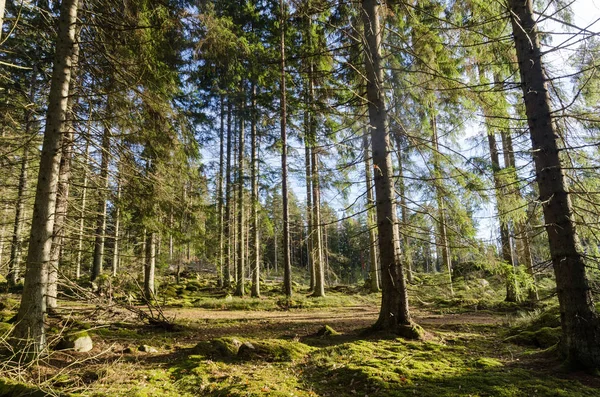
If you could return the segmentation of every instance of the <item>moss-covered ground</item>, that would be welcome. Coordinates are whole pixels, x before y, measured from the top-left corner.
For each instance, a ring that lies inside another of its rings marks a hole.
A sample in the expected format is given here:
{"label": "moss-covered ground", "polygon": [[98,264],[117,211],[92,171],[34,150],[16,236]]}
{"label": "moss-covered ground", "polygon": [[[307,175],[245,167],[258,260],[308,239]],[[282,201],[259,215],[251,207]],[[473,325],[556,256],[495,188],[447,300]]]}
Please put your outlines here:
{"label": "moss-covered ground", "polygon": [[[178,326],[174,332],[142,324],[116,310],[104,311],[76,302],[65,302],[59,317],[52,319],[51,338],[72,329],[85,329],[95,342],[94,350],[87,353],[56,351],[32,365],[20,370],[6,364],[0,369],[0,396],[51,395],[116,396],[381,396],[600,396],[600,379],[592,374],[567,372],[562,366],[553,349],[560,336],[557,310],[551,307],[528,308],[501,303],[501,296],[478,280],[455,285],[456,293],[453,297],[435,287],[435,279],[419,279],[411,294],[414,319],[428,332],[422,341],[407,341],[392,335],[364,332],[377,319],[380,294],[366,294],[358,287],[330,289],[326,298],[310,298],[307,291],[298,286],[293,301],[282,300],[276,284],[264,284],[264,298],[235,298],[215,287],[214,282],[200,279],[185,280],[181,285],[164,285],[161,289],[165,317],[174,318]],[[10,327],[9,320],[15,308],[16,297],[4,295],[0,321],[0,334]]]}

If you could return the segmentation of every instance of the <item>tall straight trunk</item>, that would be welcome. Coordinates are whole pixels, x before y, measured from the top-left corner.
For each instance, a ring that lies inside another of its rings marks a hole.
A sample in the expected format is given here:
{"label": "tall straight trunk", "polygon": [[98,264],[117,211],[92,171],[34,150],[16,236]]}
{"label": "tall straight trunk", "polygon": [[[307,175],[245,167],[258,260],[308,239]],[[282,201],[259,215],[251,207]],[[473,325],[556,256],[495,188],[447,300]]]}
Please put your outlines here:
{"label": "tall straight trunk", "polygon": [[6,229],[7,221],[9,210],[9,206],[8,202],[3,205],[5,206],[4,207],[2,213],[2,219],[0,220],[1,224],[0,233],[0,263],[1,265],[2,261],[4,253],[4,244]]}
{"label": "tall straight trunk", "polygon": [[[67,121],[65,128],[66,132],[62,144],[62,152],[59,173],[59,179],[55,214],[54,233],[51,251],[51,258],[48,267],[48,278],[46,303],[48,309],[56,309],[58,305],[57,299],[58,291],[58,278],[60,262],[62,255],[68,207],[70,189],[71,165],[75,133],[74,124],[74,114],[73,110],[74,104],[72,100],[68,103]],[[72,57],[72,79],[76,78],[79,58],[79,47],[76,43],[74,47]],[[72,99],[75,94],[74,84],[71,84],[69,88],[69,95]],[[77,29],[75,39],[79,41],[79,31]]]}
{"label": "tall straight trunk", "polygon": [[411,254],[410,243],[407,228],[409,223],[408,218],[408,208],[406,196],[406,189],[404,175],[404,163],[402,144],[402,140],[399,132],[393,134],[395,140],[398,165],[398,178],[397,183],[400,197],[401,223],[402,227],[404,230],[402,234],[402,243],[404,263],[407,269],[407,281],[412,284],[413,281],[412,256]]}
{"label": "tall straight trunk", "polygon": [[227,253],[226,258],[226,262],[224,266],[224,287],[229,288],[231,285],[231,261],[232,257],[231,252],[231,213],[232,205],[231,200],[232,196],[231,177],[232,138],[232,119],[232,107],[231,100],[228,98],[227,111],[227,135],[226,144],[227,148],[226,161],[226,169],[225,173],[226,177],[226,194],[225,213],[224,238],[225,240]]}
{"label": "tall straight trunk", "polygon": [[447,230],[447,224],[441,184],[441,168],[439,162],[439,157],[440,155],[436,116],[432,105],[432,113],[430,117],[430,122],[432,133],[433,155],[433,166],[435,178],[435,185],[437,206],[438,218],[439,246],[442,258],[442,264],[446,269],[448,276],[450,293],[454,296],[453,286],[451,258]]}
{"label": "tall straight trunk", "polygon": [[[527,222],[526,220],[519,220],[515,222],[515,237],[517,248],[517,254],[518,264],[524,265],[531,279],[531,283],[528,289],[528,300],[535,303],[539,298],[536,285],[536,279],[533,264],[533,260]],[[502,145],[504,154],[504,160],[505,168],[510,169],[513,178],[516,182],[518,179],[511,133],[509,129],[501,130]],[[519,200],[523,197],[519,186],[515,183],[513,193]]]}
{"label": "tall straight trunk", "polygon": [[155,274],[156,252],[156,234],[153,230],[146,235],[144,266],[144,298],[147,302],[155,299]]}
{"label": "tall straight trunk", "polygon": [[539,193],[539,199],[542,204],[547,234],[557,286],[557,293],[561,315],[562,335],[561,350],[572,365],[590,368],[600,368],[600,319],[594,305],[580,244],[576,233],[572,206],[560,159],[560,138],[552,117],[546,74],[543,67],[537,27],[533,15],[532,0],[508,0],[524,99],[530,132]]}
{"label": "tall straight trunk", "polygon": [[56,309],[58,305],[57,301],[58,285],[57,287],[59,264],[64,240],[68,205],[71,168],[71,160],[73,149],[74,130],[71,127],[63,139],[62,152],[59,175],[58,189],[55,213],[54,234],[51,252],[50,261],[48,265],[48,274],[46,300],[47,309]]}
{"label": "tall straight trunk", "polygon": [[[107,199],[109,182],[108,173],[110,158],[111,129],[108,121],[104,128],[102,138],[100,171],[98,187],[98,192],[100,196],[98,204],[96,224],[95,240],[93,262],[90,280],[93,281],[103,272],[103,267],[105,244],[105,239],[107,212]],[[111,99],[109,95],[107,98],[106,112],[109,118],[111,114]]]}
{"label": "tall straight trunk", "polygon": [[[120,250],[120,233],[121,211],[121,203],[122,177],[122,173],[120,170],[117,179],[117,194],[115,204],[115,219],[113,240],[114,244],[113,250],[112,271],[113,277],[116,277],[119,268]],[[171,255],[172,253],[172,245],[171,247]],[[172,254],[171,257],[172,260]]]}
{"label": "tall straight trunk", "polygon": [[79,216],[78,244],[77,252],[76,267],[76,279],[79,279],[81,275],[81,269],[83,249],[83,245],[84,231],[86,211],[87,197],[88,173],[89,142],[90,141],[86,141],[86,144],[83,162],[83,174],[81,206],[81,210]]}
{"label": "tall straight trunk", "polygon": [[[219,240],[217,274],[217,285],[219,288],[224,286],[224,235],[224,194],[223,190],[224,180],[224,157],[225,128],[224,124],[225,118],[224,95],[220,94],[220,139],[219,150],[220,154],[219,159],[219,171],[217,183],[218,207],[218,218]],[[170,238],[172,242],[172,237],[170,237]]]}
{"label": "tall straight trunk", "polygon": [[61,148],[68,112],[68,95],[71,78],[71,68],[74,49],[78,4],[78,0],[64,0],[61,4],[53,69],[48,104],[45,128],[31,229],[23,294],[18,314],[18,321],[14,331],[14,336],[21,339],[27,339],[32,342],[29,346],[30,351],[40,353],[46,346],[44,319],[46,311],[46,297],[47,267],[50,257],[54,224],[57,191],[61,154]]}
{"label": "tall straight trunk", "polygon": [[280,0],[280,14],[281,19],[280,24],[280,85],[280,126],[282,149],[281,159],[282,169],[282,192],[283,226],[283,246],[284,270],[283,291],[287,297],[292,297],[292,272],[290,246],[289,213],[288,191],[287,142],[287,127],[286,78],[285,63],[286,59],[285,52],[286,7],[285,0]]}
{"label": "tall straight trunk", "polygon": [[369,233],[369,248],[370,268],[369,275],[370,283],[369,287],[371,292],[380,292],[379,279],[379,264],[377,260],[377,244],[376,225],[374,209],[375,204],[373,190],[373,186],[371,158],[370,148],[368,136],[368,131],[365,129],[363,136],[363,149],[365,165],[365,178],[367,193],[367,226]]}
{"label": "tall straight trunk", "polygon": [[380,23],[380,7],[376,0],[363,0],[361,13],[364,25],[364,31],[366,48],[365,61],[369,123],[371,134],[374,167],[377,171],[374,179],[378,228],[382,286],[382,301],[379,317],[373,328],[397,332],[405,336],[415,337],[409,310],[404,270],[400,260],[395,199],[392,177],[391,148],[383,82],[383,70],[381,52],[381,39],[382,31]]}
{"label": "tall straight trunk", "polygon": [[237,266],[236,268],[237,280],[235,296],[245,296],[245,290],[245,235],[244,231],[245,227],[244,185],[245,172],[244,167],[245,160],[244,156],[245,136],[245,98],[242,97],[242,102],[240,108],[239,122],[238,155],[237,196],[238,205],[237,220]]}
{"label": "tall straight trunk", "polygon": [[310,115],[307,110],[305,113],[305,135],[304,139],[305,147],[305,169],[306,191],[306,208],[307,230],[306,244],[307,246],[307,256],[310,279],[310,283],[309,287],[312,292],[314,290],[316,277],[313,257],[314,253],[312,247],[312,232],[313,228],[312,215],[312,196],[311,173],[310,146],[309,139],[309,131]]}
{"label": "tall straight trunk", "polygon": [[260,297],[260,247],[259,224],[259,214],[258,210],[259,198],[259,166],[258,159],[259,145],[257,127],[257,110],[256,87],[253,83],[252,114],[251,135],[252,139],[251,146],[251,165],[252,195],[251,199],[252,207],[252,252],[253,256],[252,261],[253,265],[252,274],[252,281],[251,296],[256,297]]}
{"label": "tall straight trunk", "polygon": [[[28,188],[28,175],[30,142],[31,132],[34,121],[32,108],[28,106],[25,111],[24,117],[25,121],[25,141],[22,154],[17,195],[17,201],[15,207],[15,214],[11,244],[11,252],[9,262],[9,269],[7,279],[9,285],[16,285],[20,276],[21,259],[23,239],[22,233],[24,218],[25,193]],[[31,75],[29,96],[28,100],[33,103],[37,87],[36,83],[38,74],[35,67]],[[2,263],[2,254],[0,253],[0,263]],[[2,245],[0,242],[0,251],[2,250]],[[4,236],[3,232],[0,238]],[[0,32],[1,30],[1,22],[0,24]],[[0,18],[2,14],[0,11]]]}
{"label": "tall straight trunk", "polygon": [[[508,267],[505,275],[506,291],[506,296],[505,300],[508,302],[517,302],[517,290],[514,266],[513,252],[511,246],[510,235],[508,225],[505,221],[500,220],[501,253],[503,260]],[[497,205],[497,209],[501,217],[500,210],[499,200],[502,200],[506,190],[502,188],[502,182],[499,173],[501,171],[499,161],[499,156],[494,132],[488,127],[487,134],[491,160]]]}
{"label": "tall straight trunk", "polygon": [[323,242],[321,225],[320,198],[319,161],[317,143],[317,124],[316,111],[314,101],[314,67],[311,61],[309,77],[309,106],[311,111],[309,123],[310,141],[311,169],[312,205],[312,225],[313,229],[311,233],[312,238],[311,245],[314,252],[312,256],[315,273],[315,284],[312,296],[319,297],[325,296],[325,271],[323,259]]}
{"label": "tall straight trunk", "polygon": [[[7,277],[8,284],[13,286],[17,284],[20,275],[21,257],[22,243],[23,245],[22,233],[24,218],[25,191],[27,191],[28,179],[27,172],[29,164],[29,141],[24,145],[22,154],[16,205],[15,208],[15,218],[13,228],[13,234],[11,244],[11,250],[9,262],[9,269]],[[29,126],[32,121],[29,120],[30,116],[26,115],[26,132],[30,130]],[[26,134],[28,140],[29,133]]]}

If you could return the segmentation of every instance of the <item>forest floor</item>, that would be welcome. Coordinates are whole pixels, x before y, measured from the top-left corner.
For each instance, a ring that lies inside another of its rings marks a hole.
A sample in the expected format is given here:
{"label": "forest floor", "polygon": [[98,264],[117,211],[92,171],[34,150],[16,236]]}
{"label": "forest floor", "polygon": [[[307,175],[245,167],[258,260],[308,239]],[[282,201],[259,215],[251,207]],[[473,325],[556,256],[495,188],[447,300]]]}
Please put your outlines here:
{"label": "forest floor", "polygon": [[127,311],[116,307],[106,311],[88,303],[64,302],[57,316],[50,319],[51,333],[87,332],[94,341],[94,349],[85,353],[57,351],[31,365],[23,365],[19,368],[4,364],[0,373],[0,396],[43,395],[140,396],[366,396],[600,396],[600,377],[588,373],[568,371],[562,367],[553,347],[557,340],[555,312],[551,310],[509,311],[503,306],[479,309],[473,300],[463,298],[432,303],[422,301],[428,297],[423,293],[412,307],[413,319],[427,331],[423,341],[407,341],[390,335],[364,332],[377,320],[379,294],[364,294],[358,290],[329,290],[327,298],[308,298],[300,289],[291,305],[268,291],[262,299],[223,297],[216,289],[196,285],[188,295],[190,282],[172,289],[181,292],[164,301],[163,314],[178,326],[170,331],[140,323]]}

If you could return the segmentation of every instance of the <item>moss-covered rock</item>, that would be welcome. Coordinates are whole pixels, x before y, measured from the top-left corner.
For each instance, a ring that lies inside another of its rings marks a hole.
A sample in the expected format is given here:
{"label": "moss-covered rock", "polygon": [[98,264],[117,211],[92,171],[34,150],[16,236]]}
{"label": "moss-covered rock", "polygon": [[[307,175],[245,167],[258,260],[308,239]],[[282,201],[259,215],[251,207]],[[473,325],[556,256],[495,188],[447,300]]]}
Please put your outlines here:
{"label": "moss-covered rock", "polygon": [[231,358],[237,356],[240,347],[242,343],[239,339],[230,337],[226,337],[222,338],[219,338],[208,341],[199,342],[192,350],[193,354],[196,354],[211,358]]}
{"label": "moss-covered rock", "polygon": [[59,342],[56,346],[57,350],[72,350],[76,352],[87,352],[93,349],[93,342],[91,337],[87,331],[76,331],[78,332],[69,333],[64,336]]}
{"label": "moss-covered rock", "polygon": [[544,327],[535,331],[523,331],[516,335],[507,338],[507,341],[513,343],[520,345],[533,346],[541,348],[547,348],[556,345],[560,341],[561,331],[560,327],[556,328]]}
{"label": "moss-covered rock", "polygon": [[249,360],[260,360],[270,362],[286,362],[299,360],[305,357],[312,349],[311,347],[299,342],[276,339],[266,339],[268,340],[246,342],[240,346],[238,356],[241,358]]}
{"label": "moss-covered rock", "polygon": [[315,335],[318,336],[322,337],[325,336],[332,336],[339,335],[339,332],[338,332],[330,326],[328,325],[323,325],[316,333]]}

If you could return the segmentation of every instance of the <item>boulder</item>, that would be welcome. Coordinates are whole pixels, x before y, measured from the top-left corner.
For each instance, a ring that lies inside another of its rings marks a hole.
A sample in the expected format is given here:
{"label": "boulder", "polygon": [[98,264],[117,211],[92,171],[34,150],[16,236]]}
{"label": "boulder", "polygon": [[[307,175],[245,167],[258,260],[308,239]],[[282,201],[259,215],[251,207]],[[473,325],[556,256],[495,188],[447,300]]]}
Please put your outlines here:
{"label": "boulder", "polygon": [[57,346],[57,350],[72,350],[76,352],[87,352],[93,349],[93,342],[91,337],[87,332],[83,331],[83,332],[72,333],[66,335],[62,338]]}

